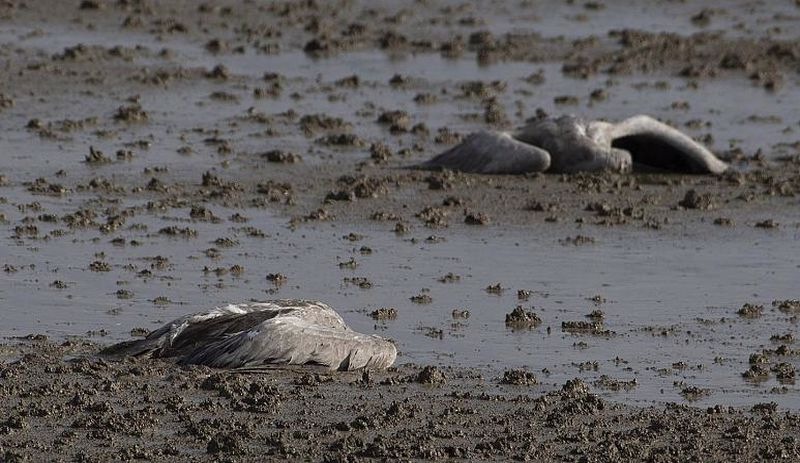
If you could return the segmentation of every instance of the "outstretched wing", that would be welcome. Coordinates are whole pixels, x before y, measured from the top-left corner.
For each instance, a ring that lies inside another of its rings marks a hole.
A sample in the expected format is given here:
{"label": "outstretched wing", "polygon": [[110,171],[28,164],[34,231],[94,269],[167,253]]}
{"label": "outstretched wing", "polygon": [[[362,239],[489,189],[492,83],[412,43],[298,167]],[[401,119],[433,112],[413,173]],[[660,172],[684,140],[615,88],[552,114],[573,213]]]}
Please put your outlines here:
{"label": "outstretched wing", "polygon": [[459,144],[416,167],[427,169],[441,168],[470,173],[493,174],[520,174],[546,171],[550,165],[550,156],[548,152],[535,146],[518,141],[505,132],[480,131],[469,135]]}
{"label": "outstretched wing", "polygon": [[627,119],[613,126],[611,130],[611,141],[612,147],[625,150],[631,153],[634,164],[634,169],[646,168],[679,172],[703,174],[704,173],[721,174],[728,168],[728,164],[720,160],[708,149],[685,134],[666,124],[644,115],[639,115]]}
{"label": "outstretched wing", "polygon": [[170,322],[153,331],[144,339],[123,342],[104,348],[101,354],[114,357],[135,356],[170,357],[182,355],[194,348],[196,344],[210,338],[222,335],[233,325],[245,321],[251,322],[250,326],[260,323],[266,317],[278,315],[277,307],[267,304],[230,304],[201,312],[185,315]]}
{"label": "outstretched wing", "polygon": [[377,336],[361,334],[346,328],[324,326],[291,314],[266,320],[256,327],[203,346],[182,360],[186,364],[199,364],[220,368],[235,368],[256,366],[266,364],[292,364],[296,365],[315,364],[338,370],[352,370],[364,368],[385,369],[393,363],[397,354],[395,346],[390,342]]}
{"label": "outstretched wing", "polygon": [[344,323],[335,311],[322,302],[299,300],[277,300],[273,301],[244,304],[230,304],[205,311],[183,316],[168,323],[148,334],[145,339],[123,342],[104,349],[102,354],[112,356],[180,357],[191,353],[201,345],[221,339],[233,334],[248,330],[271,318],[296,311],[311,312],[310,317],[315,321],[326,326],[344,326]]}

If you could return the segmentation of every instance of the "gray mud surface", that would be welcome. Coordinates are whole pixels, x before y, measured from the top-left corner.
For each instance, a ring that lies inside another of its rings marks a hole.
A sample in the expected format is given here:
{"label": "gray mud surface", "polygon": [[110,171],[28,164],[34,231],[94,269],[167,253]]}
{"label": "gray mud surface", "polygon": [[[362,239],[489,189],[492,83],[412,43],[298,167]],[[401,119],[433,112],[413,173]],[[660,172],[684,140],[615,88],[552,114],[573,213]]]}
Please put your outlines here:
{"label": "gray mud surface", "polygon": [[[0,1],[0,337],[0,461],[241,460],[270,457],[314,460],[399,459],[514,459],[581,461],[798,460],[797,324],[800,311],[800,90],[800,9],[792,2],[491,2],[371,2]],[[349,374],[295,368],[233,373],[147,361],[113,361],[96,356],[102,347],[146,332],[177,316],[223,303],[286,297],[320,299],[340,311],[350,327],[394,339],[400,352],[396,370]],[[734,166],[720,177],[661,174],[484,176],[407,169],[452,145],[474,129],[510,129],[533,117],[564,112],[615,120],[645,112],[690,133]]]}

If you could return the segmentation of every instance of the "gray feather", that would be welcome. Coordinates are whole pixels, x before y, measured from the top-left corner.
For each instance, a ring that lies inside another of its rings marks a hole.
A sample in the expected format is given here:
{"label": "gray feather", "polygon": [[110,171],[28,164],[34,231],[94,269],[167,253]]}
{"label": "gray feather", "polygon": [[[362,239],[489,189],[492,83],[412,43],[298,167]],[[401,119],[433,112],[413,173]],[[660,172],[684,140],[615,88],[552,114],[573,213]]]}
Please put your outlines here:
{"label": "gray feather", "polygon": [[457,145],[417,167],[426,169],[441,168],[470,173],[495,174],[520,174],[546,171],[550,165],[550,155],[539,147],[517,141],[508,134],[503,132],[480,131],[470,135]]}

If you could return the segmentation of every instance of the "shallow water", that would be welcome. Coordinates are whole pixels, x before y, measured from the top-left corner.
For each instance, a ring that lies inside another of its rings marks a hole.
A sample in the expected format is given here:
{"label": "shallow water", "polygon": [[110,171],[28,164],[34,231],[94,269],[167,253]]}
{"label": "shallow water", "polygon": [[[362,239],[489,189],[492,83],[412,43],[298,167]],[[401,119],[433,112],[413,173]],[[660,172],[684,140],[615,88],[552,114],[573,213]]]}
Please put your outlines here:
{"label": "shallow water", "polygon": [[[89,93],[53,91],[45,95],[20,95],[15,106],[4,111],[2,149],[7,154],[5,172],[40,176],[73,166],[85,157],[87,144],[112,152],[142,138],[153,143],[152,153],[144,152],[129,165],[133,170],[152,164],[153,160],[188,174],[201,172],[222,162],[199,144],[209,135],[195,129],[214,129],[232,141],[238,154],[277,148],[299,151],[311,163],[325,162],[331,152],[314,146],[291,125],[278,126],[279,136],[265,137],[262,126],[243,120],[249,111],[274,116],[293,109],[298,115],[323,113],[350,121],[356,134],[375,140],[375,120],[382,111],[401,109],[411,114],[413,123],[423,122],[433,131],[444,126],[463,132],[484,128],[482,102],[460,97],[460,85],[475,80],[507,82],[506,90],[496,95],[508,113],[512,126],[520,126],[540,108],[551,114],[575,113],[590,118],[618,120],[644,112],[684,128],[691,136],[713,135],[710,147],[720,153],[735,145],[749,155],[761,150],[769,155],[787,153],[773,146],[798,141],[800,126],[795,109],[800,106],[797,75],[787,76],[784,88],[771,93],[743,78],[716,79],[712,82],[697,81],[697,89],[687,84],[687,79],[661,75],[611,77],[600,74],[584,80],[564,77],[559,63],[501,62],[484,66],[471,56],[452,60],[433,54],[391,56],[379,51],[348,52],[329,58],[313,58],[297,50],[274,55],[240,54],[210,55],[199,45],[173,38],[162,42],[141,34],[105,36],[101,33],[71,29],[39,33],[18,43],[13,40],[29,35],[31,30],[20,28],[0,34],[0,42],[9,41],[19,47],[43,50],[45,57],[78,43],[101,44],[106,46],[140,44],[154,53],[162,47],[174,51],[169,59],[141,57],[133,61],[156,69],[166,66],[209,69],[223,63],[241,82],[232,93],[229,85],[207,80],[175,81],[167,87],[151,87],[139,94],[142,107],[148,112],[150,124],[128,125],[105,122],[130,94],[129,90]],[[40,140],[24,127],[31,118],[50,121],[99,117],[99,124],[86,131],[64,134],[64,140]],[[287,79],[281,97],[260,99],[253,96],[253,88],[261,85],[262,74],[277,71]],[[362,82],[359,88],[346,92],[333,85],[338,79],[358,74]],[[417,141],[412,134],[385,140],[394,148],[408,147]],[[439,104],[419,105],[412,100],[421,91],[439,96]],[[229,103],[209,100],[212,93],[223,88],[238,99]],[[392,88],[387,81],[397,73],[412,78],[410,86]],[[366,149],[341,151],[336,155],[352,159],[366,157]],[[577,105],[557,105],[553,98],[564,95],[578,97]],[[189,143],[201,156],[181,156],[175,151]],[[588,95],[595,89],[605,89],[608,99],[594,102]],[[523,79],[540,71],[545,81],[532,86]],[[93,131],[103,129],[113,132],[113,137],[98,137]],[[672,109],[675,102],[689,104],[687,109]],[[441,149],[436,148],[419,156],[426,158]]]}
{"label": "shallow water", "polygon": [[[744,227],[725,229],[706,224],[655,231],[591,228],[596,245],[564,247],[558,240],[577,231],[562,225],[541,224],[530,228],[458,227],[440,233],[428,230],[396,236],[387,222],[349,225],[340,222],[308,224],[292,231],[286,217],[261,210],[245,210],[249,224],[191,222],[188,209],[138,214],[113,236],[85,230],[58,239],[17,241],[11,237],[13,227],[33,212],[21,212],[17,206],[38,200],[47,213],[68,214],[93,197],[75,193],[61,199],[27,193],[20,182],[66,170],[65,184],[97,175],[144,184],[143,168],[164,165],[173,179],[198,182],[203,171],[227,168],[226,177],[252,176],[250,154],[277,148],[300,152],[308,164],[349,163],[368,157],[367,149],[335,150],[319,147],[287,121],[273,124],[279,135],[266,136],[263,126],[242,120],[249,108],[271,116],[293,109],[298,115],[323,113],[352,122],[354,132],[372,141],[383,140],[395,150],[416,143],[413,134],[391,137],[374,122],[383,110],[403,109],[432,130],[447,126],[464,133],[483,126],[481,101],[459,98],[459,85],[472,80],[504,80],[509,86],[498,97],[516,126],[541,108],[550,113],[577,113],[614,120],[643,111],[681,126],[697,118],[714,124],[688,132],[695,136],[712,133],[717,152],[739,145],[747,154],[799,139],[797,75],[788,76],[784,89],[771,93],[743,78],[719,79],[691,88],[684,79],[660,75],[610,78],[601,74],[586,80],[563,77],[559,63],[502,62],[482,67],[473,56],[454,60],[431,54],[393,56],[374,51],[347,53],[319,60],[294,50],[275,55],[210,55],[198,44],[171,38],[159,42],[148,35],[108,35],[69,27],[33,34],[22,26],[0,31],[0,41],[42,51],[44,58],[78,43],[113,45],[141,44],[154,52],[165,46],[174,52],[171,58],[137,57],[139,65],[209,69],[220,62],[230,69],[236,84],[202,80],[174,81],[167,87],[137,88],[150,122],[142,125],[109,123],[111,114],[134,92],[129,88],[89,94],[50,89],[42,95],[15,95],[16,105],[3,111],[0,172],[9,176],[12,186],[0,187],[0,212],[5,213],[0,261],[17,269],[0,274],[1,336],[45,333],[56,339],[89,333],[106,343],[127,339],[133,327],[153,328],[179,315],[224,303],[256,299],[295,297],[320,299],[339,309],[353,329],[383,334],[397,341],[402,361],[478,367],[491,377],[510,367],[529,367],[548,387],[577,376],[593,382],[602,374],[639,383],[631,392],[600,392],[621,401],[640,403],[681,400],[679,381],[712,391],[696,404],[748,404],[772,400],[787,408],[800,409],[797,385],[771,393],[774,381],[754,386],[741,379],[751,353],[776,346],[769,336],[796,331],[796,321],[769,306],[773,299],[799,298],[800,231],[790,226],[768,231]],[[536,6],[510,21],[490,23],[491,30],[534,30],[546,35],[584,36],[617,27],[622,8],[616,2],[590,15],[586,28],[575,28],[575,8],[559,3],[555,21],[539,21]],[[97,126],[67,134],[60,140],[42,139],[24,127],[32,117],[46,121],[99,117]],[[518,289],[534,291],[528,302],[545,322],[533,331],[510,331],[503,319],[517,304]],[[152,143],[150,150],[138,149],[132,161],[96,167],[81,164],[91,144],[110,154],[142,138]],[[604,311],[612,337],[578,336],[561,332],[561,322],[581,320],[596,307]],[[686,15],[653,14],[652,8],[626,26],[689,33],[699,29],[686,22]],[[265,72],[280,72],[287,80],[278,98],[256,99],[251,94]],[[202,143],[212,129],[233,142],[234,154],[224,158]],[[192,226],[199,237],[167,239],[156,233],[168,225]],[[745,301],[766,305],[764,317],[749,321],[735,315]],[[744,1],[759,10],[748,19],[756,26],[783,9]],[[397,307],[397,320],[376,323],[367,314],[378,307]],[[343,92],[332,83],[355,73],[362,80],[358,89]],[[236,264],[246,268],[241,278],[203,271]],[[154,256],[168,257],[169,265],[144,278],[137,272],[150,268]],[[715,17],[712,28],[724,29],[743,19],[740,14]],[[440,96],[437,105],[417,105],[412,98],[422,91]],[[238,101],[220,103],[208,98],[219,89],[234,93]],[[387,82],[395,73],[413,78],[406,88],[393,88]],[[119,198],[120,207],[145,205],[146,195]],[[363,290],[342,280],[363,275],[374,284]],[[563,94],[579,97],[579,105],[557,106],[553,99]],[[667,2],[658,11],[695,10],[696,5]],[[113,265],[110,272],[92,272],[87,267],[97,259]],[[421,306],[408,299],[426,289],[434,301]],[[798,223],[800,209],[781,211],[781,222]],[[278,271],[289,278],[281,287],[269,283],[264,277]],[[245,225],[262,229],[268,236],[254,239],[239,229]],[[212,243],[219,237],[234,237],[239,243],[228,249]],[[142,242],[140,246],[109,244],[116,235]],[[610,95],[606,101],[591,102],[589,94],[600,87]],[[436,280],[450,271],[462,277],[458,283],[444,284]],[[524,78],[541,70],[545,83],[531,86]],[[506,290],[500,295],[488,294],[484,288],[499,281]],[[211,206],[214,214],[225,219],[237,211]],[[773,123],[749,121],[752,115],[778,117]],[[454,320],[451,311],[469,309],[470,318]],[[367,236],[352,243],[341,238],[352,231]],[[209,259],[202,250],[219,247],[222,257]],[[576,364],[597,362],[597,371],[580,371]],[[432,233],[447,237],[436,245],[424,241]],[[359,264],[352,271],[338,266],[352,258]],[[419,160],[444,147],[427,145]],[[133,292],[132,299],[117,299],[119,288]],[[670,108],[678,100],[691,103],[685,111]],[[597,307],[588,299],[597,294],[608,300]],[[57,226],[37,223],[43,236]],[[191,145],[193,155],[179,155],[177,149]],[[65,290],[49,286],[55,279],[67,283]],[[99,137],[94,130],[113,130],[112,137]],[[373,248],[371,256],[359,253],[362,244]],[[170,304],[154,304],[158,297],[168,297]]]}
{"label": "shallow water", "polygon": [[[240,224],[216,225],[188,221],[188,210],[175,209],[166,216],[145,213],[128,220],[135,228],[114,235],[141,242],[140,246],[109,244],[110,237],[95,231],[81,232],[70,238],[16,243],[5,237],[6,261],[19,271],[1,274],[0,299],[5,310],[1,336],[18,336],[36,332],[58,338],[94,331],[102,343],[126,339],[134,326],[150,329],[182,314],[233,301],[291,297],[320,299],[339,309],[353,329],[379,333],[395,340],[401,353],[399,361],[480,367],[491,377],[510,367],[528,367],[547,384],[558,384],[577,376],[591,381],[604,374],[613,378],[639,381],[637,389],[608,395],[628,402],[680,401],[676,380],[713,391],[698,404],[749,404],[770,399],[792,409],[800,408],[800,392],[793,384],[782,394],[769,393],[771,383],[751,387],[741,377],[751,353],[771,346],[770,335],[796,331],[796,321],[768,306],[773,299],[797,298],[796,278],[800,271],[800,232],[788,228],[765,234],[746,228],[731,229],[712,240],[702,234],[592,229],[598,243],[586,246],[561,245],[552,225],[523,229],[478,229],[448,230],[445,242],[427,243],[428,229],[398,237],[388,231],[388,223],[360,226],[321,224],[289,230],[285,219],[254,211],[248,224],[267,233],[262,239],[244,236],[234,230]],[[572,335],[561,331],[561,321],[583,320],[596,307],[606,312],[605,326],[616,336]],[[504,316],[518,304],[534,309],[544,323],[533,331],[513,331],[505,327]],[[168,225],[190,226],[198,231],[197,239],[166,239],[155,234]],[[744,301],[767,305],[764,317],[749,322],[735,315]],[[400,313],[396,320],[375,323],[367,314],[378,307],[396,307]],[[168,257],[169,265],[148,277],[136,276],[156,256]],[[242,277],[204,273],[203,269],[236,265],[246,268]],[[227,249],[212,243],[226,229],[239,244]],[[368,277],[373,286],[362,290],[343,281],[344,277]],[[266,273],[282,272],[289,280],[278,287],[265,280]],[[110,272],[92,272],[87,268],[94,259],[110,263]],[[426,289],[434,302],[416,305],[408,299]],[[461,277],[459,282],[447,284],[436,281],[449,271]],[[534,291],[529,302],[518,302],[516,293],[520,288]],[[499,281],[505,289],[501,295],[488,294],[484,288]],[[207,258],[201,250],[216,246],[223,255],[216,259]],[[597,371],[580,372],[577,363],[598,362]],[[469,309],[469,319],[452,319],[452,309]],[[118,289],[133,291],[133,299],[121,300],[115,296]],[[355,243],[342,237],[352,231],[366,236]],[[212,206],[215,215],[225,218],[234,212]],[[354,258],[356,269],[341,269],[338,264]],[[67,283],[66,290],[48,286],[56,278]],[[595,306],[588,298],[600,295],[608,301]],[[164,306],[152,302],[162,295],[172,302]],[[374,252],[363,256],[359,248],[366,245]],[[686,369],[671,368],[682,361]]]}

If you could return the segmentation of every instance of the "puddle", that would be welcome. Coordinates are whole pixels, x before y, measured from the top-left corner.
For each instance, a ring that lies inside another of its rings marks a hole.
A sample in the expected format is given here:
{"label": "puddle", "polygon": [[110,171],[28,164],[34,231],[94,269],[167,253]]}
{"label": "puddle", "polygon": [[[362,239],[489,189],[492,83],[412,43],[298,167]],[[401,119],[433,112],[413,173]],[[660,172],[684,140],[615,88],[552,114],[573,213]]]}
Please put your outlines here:
{"label": "puddle", "polygon": [[[336,307],[355,330],[378,333],[396,340],[403,362],[451,364],[482,368],[491,376],[511,367],[529,367],[547,383],[558,384],[576,376],[592,382],[602,375],[639,382],[632,392],[604,393],[618,400],[641,403],[681,400],[675,380],[713,391],[697,403],[739,405],[775,400],[781,407],[800,408],[798,389],[790,384],[785,394],[769,394],[772,384],[749,386],[741,377],[751,353],[779,346],[769,336],[796,331],[796,321],[769,306],[772,300],[797,298],[796,279],[800,265],[800,232],[788,229],[765,235],[748,228],[732,229],[713,241],[697,234],[592,229],[597,242],[587,246],[563,246],[546,225],[529,229],[448,231],[445,242],[428,244],[426,230],[401,237],[389,232],[389,224],[358,226],[321,224],[290,231],[284,218],[253,210],[248,224],[190,222],[188,209],[173,209],[168,216],[141,213],[127,222],[128,231],[116,234],[129,242],[123,248],[109,243],[112,237],[92,230],[53,240],[28,241],[23,245],[4,237],[5,262],[18,270],[1,274],[0,299],[5,310],[1,336],[45,333],[55,338],[104,330],[105,336],[97,340],[108,343],[127,338],[132,327],[151,329],[182,314],[233,301],[297,297],[323,300]],[[561,322],[582,320],[597,307],[605,312],[605,328],[617,333],[610,337],[563,333]],[[532,331],[511,331],[503,319],[518,303],[534,310],[544,323]],[[766,305],[765,316],[748,322],[735,313],[746,302]],[[164,238],[157,231],[171,225],[197,230],[196,239]],[[379,307],[395,307],[399,313],[397,320],[376,323],[368,314]],[[245,267],[242,276],[215,275],[214,268]],[[343,280],[354,277],[367,277],[373,287],[364,290]],[[277,287],[265,279],[268,272],[285,274],[287,282]],[[88,265],[97,259],[111,265],[109,272],[91,272]],[[409,299],[423,291],[434,299],[431,304],[415,304]],[[265,237],[250,237],[238,229],[245,225],[264,231]],[[228,249],[213,242],[218,238],[232,238],[238,243]],[[448,285],[437,280],[451,271],[461,279]],[[487,293],[485,287],[499,282],[505,290],[499,295]],[[452,309],[469,310],[469,319],[453,319]],[[597,361],[597,371],[580,371],[577,365]],[[517,301],[519,289],[533,291],[528,302]],[[343,239],[350,231],[366,236],[356,243]],[[210,207],[216,216],[229,217],[234,211]],[[221,256],[212,260],[202,251],[217,247]],[[167,258],[162,268],[152,266],[155,255]],[[117,299],[117,290],[131,291],[131,299]],[[607,301],[597,305],[588,299],[598,295]],[[374,250],[367,256],[358,251],[363,245]],[[357,268],[339,268],[353,258]],[[68,287],[60,289],[50,286],[57,279]],[[162,296],[172,302],[165,305],[153,303]],[[681,361],[686,368],[672,368]]]}

